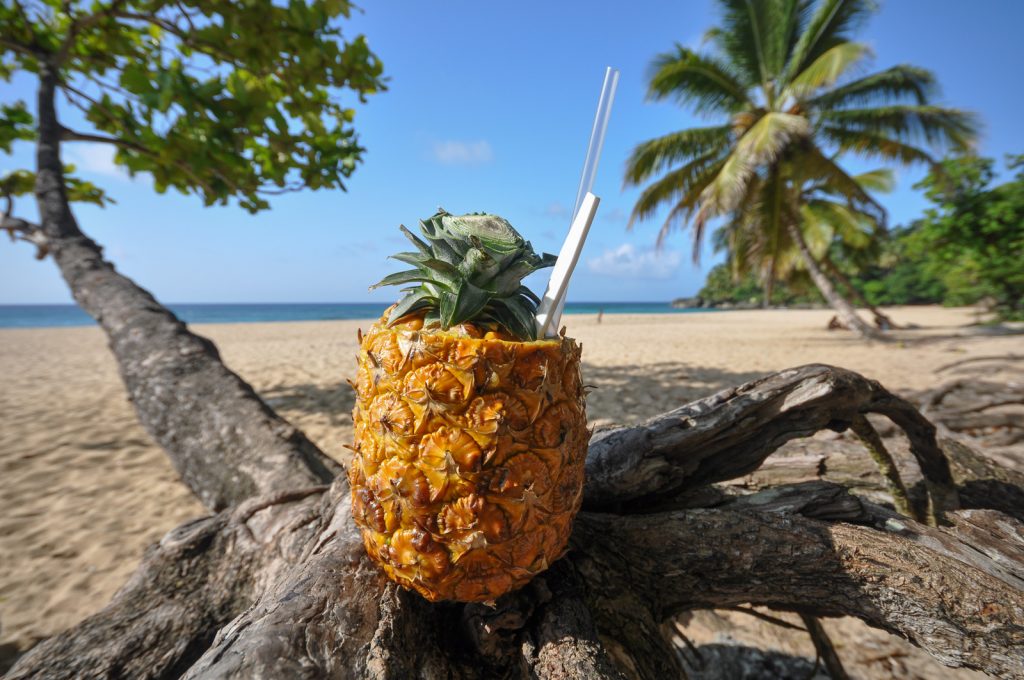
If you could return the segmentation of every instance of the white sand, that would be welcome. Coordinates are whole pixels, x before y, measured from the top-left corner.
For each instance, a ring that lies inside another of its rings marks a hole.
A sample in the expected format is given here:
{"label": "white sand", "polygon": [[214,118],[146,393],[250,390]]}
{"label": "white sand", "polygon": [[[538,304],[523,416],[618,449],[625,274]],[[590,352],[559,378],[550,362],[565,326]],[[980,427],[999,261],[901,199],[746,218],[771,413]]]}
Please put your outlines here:
{"label": "white sand", "polygon": [[[133,570],[145,547],[177,524],[204,511],[179,482],[166,459],[135,420],[101,332],[95,328],[0,330],[0,631],[0,640],[24,647],[99,610]],[[690,400],[782,368],[812,362],[830,363],[857,370],[895,390],[920,389],[936,383],[935,368],[967,356],[1024,352],[1022,336],[955,338],[974,317],[969,311],[932,308],[892,309],[893,318],[925,327],[906,334],[906,344],[866,344],[843,332],[825,332],[829,311],[743,311],[651,316],[606,316],[599,326],[593,316],[566,316],[570,332],[584,343],[585,381],[596,387],[589,399],[589,413],[594,422],[634,422]],[[328,453],[340,457],[351,434],[352,395],[344,379],[353,375],[357,327],[368,322],[312,322],[198,326],[195,330],[214,339],[227,363]]]}

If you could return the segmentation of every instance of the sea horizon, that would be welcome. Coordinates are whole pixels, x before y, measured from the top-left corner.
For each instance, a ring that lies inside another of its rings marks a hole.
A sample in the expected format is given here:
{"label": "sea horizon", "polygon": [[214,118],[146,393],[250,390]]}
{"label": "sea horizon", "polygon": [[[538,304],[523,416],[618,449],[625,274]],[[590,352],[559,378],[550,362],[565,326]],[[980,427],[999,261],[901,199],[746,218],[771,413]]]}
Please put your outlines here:
{"label": "sea horizon", "polygon": [[[390,304],[366,302],[310,303],[170,303],[165,305],[187,324],[285,322],[372,319],[380,316]],[[0,304],[0,328],[49,328],[91,326],[97,323],[75,304],[55,303],[51,304]],[[709,310],[698,308],[674,308],[670,301],[624,302],[567,302],[565,314],[649,314],[684,313]]]}

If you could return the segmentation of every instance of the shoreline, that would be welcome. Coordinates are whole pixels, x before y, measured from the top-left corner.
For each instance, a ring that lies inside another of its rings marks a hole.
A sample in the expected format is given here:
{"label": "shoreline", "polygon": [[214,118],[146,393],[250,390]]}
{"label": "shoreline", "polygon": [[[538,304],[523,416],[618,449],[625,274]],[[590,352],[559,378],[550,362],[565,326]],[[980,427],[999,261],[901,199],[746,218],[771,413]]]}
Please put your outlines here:
{"label": "shoreline", "polygon": [[[836,313],[827,305],[814,306],[810,305],[761,307],[730,306],[724,307],[673,307],[670,303],[630,302],[615,303],[579,302],[568,305],[587,308],[583,310],[567,308],[562,317],[582,317],[599,315],[648,317],[728,313],[809,312]],[[337,318],[328,317],[256,319],[182,321],[190,327],[274,324],[374,322],[379,315]],[[0,332],[16,330],[45,330],[98,328],[99,324],[89,317],[80,322],[48,324],[9,324],[0,314]],[[212,308],[221,307],[256,308],[270,306],[294,307],[309,306],[323,306],[318,303],[231,303],[172,303],[166,306],[173,312],[175,307],[187,306]],[[976,307],[942,307],[930,304],[884,307],[879,310],[896,314],[903,310],[916,310],[939,309],[957,313],[969,313],[977,317],[988,313]],[[51,308],[86,315],[76,304],[37,305],[33,304],[0,304],[0,313],[5,309],[28,309]],[[663,306],[665,310],[636,312],[622,307],[649,306]],[[854,307],[859,313],[867,314],[869,309],[861,307]],[[342,303],[344,304],[369,305],[374,303]],[[381,313],[387,308],[380,306]]]}
{"label": "shoreline", "polygon": [[[370,321],[377,319],[388,306],[383,303],[169,303],[165,306],[189,325],[222,325],[231,324]],[[0,304],[0,330],[25,329],[88,328],[99,325],[75,304]],[[669,302],[570,302],[564,312],[566,317],[606,315],[634,315],[638,316],[692,314],[697,313],[748,310],[697,307],[687,308],[673,307]],[[30,318],[34,313],[53,312],[48,322],[45,315],[38,316],[39,321]],[[355,311],[367,311],[365,315],[348,315]],[[251,318],[262,313],[269,318]],[[335,311],[334,315],[324,314],[325,310]]]}

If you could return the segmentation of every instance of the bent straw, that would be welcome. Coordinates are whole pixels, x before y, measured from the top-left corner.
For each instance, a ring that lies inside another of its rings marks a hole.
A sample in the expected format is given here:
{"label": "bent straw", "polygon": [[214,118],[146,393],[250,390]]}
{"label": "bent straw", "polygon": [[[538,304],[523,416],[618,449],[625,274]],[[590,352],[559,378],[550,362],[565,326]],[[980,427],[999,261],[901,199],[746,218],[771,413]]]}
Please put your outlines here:
{"label": "bent straw", "polygon": [[573,210],[570,231],[559,255],[559,263],[566,257],[571,262],[566,271],[564,281],[556,281],[557,263],[537,312],[538,337],[556,334],[564,308],[568,282],[581,251],[590,226],[589,222],[581,229],[574,229],[586,196],[591,194],[606,133],[619,76],[619,70],[607,67],[589,142],[584,165]]}

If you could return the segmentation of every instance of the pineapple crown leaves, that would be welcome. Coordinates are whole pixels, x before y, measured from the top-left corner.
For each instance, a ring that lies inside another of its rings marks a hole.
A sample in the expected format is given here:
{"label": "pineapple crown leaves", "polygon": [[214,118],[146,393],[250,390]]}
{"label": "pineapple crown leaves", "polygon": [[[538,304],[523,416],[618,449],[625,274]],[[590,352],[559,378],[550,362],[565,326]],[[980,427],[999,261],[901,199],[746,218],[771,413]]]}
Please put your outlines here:
{"label": "pineapple crown leaves", "polygon": [[444,330],[468,320],[484,326],[498,326],[522,341],[536,338],[535,316],[539,298],[522,283],[522,279],[540,269],[554,265],[556,257],[550,254],[537,254],[529,243],[504,218],[479,212],[455,217],[440,208],[434,216],[419,222],[422,239],[404,226],[399,228],[415,247],[415,251],[398,253],[390,256],[415,268],[388,275],[370,289],[388,285],[416,284],[402,289],[405,295],[392,310],[388,319],[389,326],[412,312],[424,312],[426,324],[437,323]]}

